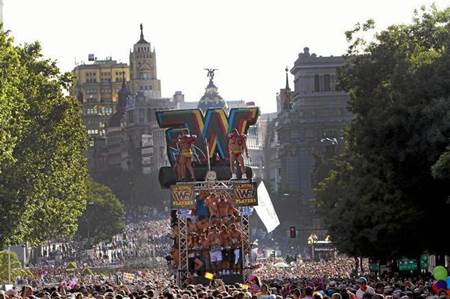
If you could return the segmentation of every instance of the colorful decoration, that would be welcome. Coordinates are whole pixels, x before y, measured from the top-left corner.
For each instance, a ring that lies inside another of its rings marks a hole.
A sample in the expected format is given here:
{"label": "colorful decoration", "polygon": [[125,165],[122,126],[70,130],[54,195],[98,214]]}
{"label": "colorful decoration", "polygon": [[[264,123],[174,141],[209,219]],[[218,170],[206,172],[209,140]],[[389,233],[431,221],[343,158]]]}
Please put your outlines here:
{"label": "colorful decoration", "polygon": [[217,160],[225,162],[229,160],[228,143],[228,136],[235,128],[241,134],[246,134],[250,126],[255,124],[259,115],[259,109],[256,107],[247,107],[243,108],[234,108],[229,111],[228,117],[224,109],[209,109],[204,116],[199,109],[185,110],[178,110],[160,111],[156,113],[158,123],[161,128],[167,128],[166,132],[167,150],[169,160],[172,166],[176,164],[176,157],[178,153],[176,142],[180,129],[189,129],[190,134],[198,136],[193,146],[193,159],[196,165],[204,166],[208,165],[208,157],[206,143],[207,142],[209,150],[209,156]]}
{"label": "colorful decoration", "polygon": [[447,289],[447,284],[444,280],[440,280],[436,282],[436,287],[437,285],[438,290],[445,289],[443,290]]}
{"label": "colorful decoration", "polygon": [[433,275],[435,279],[439,281],[439,280],[443,280],[445,281],[447,279],[448,273],[446,268],[442,266],[436,266],[433,270]]}
{"label": "colorful decoration", "polygon": [[434,282],[432,285],[432,290],[436,295],[439,291],[439,289],[437,285],[437,282]]}

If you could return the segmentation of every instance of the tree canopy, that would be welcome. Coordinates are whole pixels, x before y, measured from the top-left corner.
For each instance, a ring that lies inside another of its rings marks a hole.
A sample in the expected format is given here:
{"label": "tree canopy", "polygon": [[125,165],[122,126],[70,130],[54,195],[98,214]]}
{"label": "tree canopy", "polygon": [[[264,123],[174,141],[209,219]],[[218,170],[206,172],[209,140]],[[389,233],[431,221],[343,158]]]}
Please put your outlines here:
{"label": "tree canopy", "polygon": [[83,153],[87,144],[87,138],[81,118],[81,107],[75,99],[67,96],[67,88],[72,81],[71,74],[61,73],[55,62],[43,57],[39,43],[35,43],[15,46],[11,37],[0,28],[0,185],[0,249],[7,244],[19,244],[27,241],[34,244],[50,239],[61,239],[71,235],[76,231],[78,218],[85,208],[87,170],[85,157]]}
{"label": "tree canopy", "polygon": [[[0,283],[4,284],[9,282],[8,279],[11,278],[11,282],[14,282],[17,277],[32,277],[32,273],[27,269],[22,268],[21,262],[19,260],[17,256],[14,252],[2,251],[0,254]],[[9,275],[9,270],[11,270],[11,277]]]}
{"label": "tree canopy", "polygon": [[88,240],[88,244],[93,244],[101,241],[110,240],[115,235],[122,232],[125,226],[124,221],[124,210],[123,205],[112,191],[106,186],[89,179],[89,181],[87,196],[87,207],[84,213],[79,219],[78,230],[77,234],[82,238]]}
{"label": "tree canopy", "polygon": [[372,41],[357,36],[374,27],[372,20],[348,32],[347,37],[351,43],[347,57],[346,65],[340,72],[339,80],[341,85],[350,95],[349,109],[355,114],[347,134],[343,152],[335,162],[335,166],[317,188],[317,198],[323,217],[338,248],[347,253],[354,255],[381,257],[417,256],[424,251],[432,253],[449,253],[442,235],[448,225],[450,184],[445,179],[449,166],[447,149],[450,139],[450,8],[440,10],[433,7],[415,13],[412,24],[406,25],[393,25],[375,35]]}

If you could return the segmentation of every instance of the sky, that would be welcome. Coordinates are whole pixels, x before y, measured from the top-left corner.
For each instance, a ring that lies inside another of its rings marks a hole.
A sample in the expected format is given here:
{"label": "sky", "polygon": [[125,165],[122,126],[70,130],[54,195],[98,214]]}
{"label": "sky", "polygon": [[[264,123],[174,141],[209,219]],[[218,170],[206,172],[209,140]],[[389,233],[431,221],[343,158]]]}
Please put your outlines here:
{"label": "sky", "polygon": [[[219,68],[214,79],[224,100],[236,100],[255,101],[264,113],[276,111],[276,94],[285,84],[285,66],[292,67],[299,53],[306,47],[319,56],[343,55],[347,48],[344,32],[352,28],[358,22],[363,22],[369,18],[374,19],[379,31],[392,24],[410,23],[415,9],[435,3],[441,9],[450,3],[446,0],[231,0],[4,0],[4,18],[5,28],[11,30],[17,44],[39,40],[46,56],[56,60],[63,71],[71,71],[77,62],[87,61],[88,53],[94,53],[99,59],[110,56],[118,61],[127,62],[130,49],[139,38],[139,24],[143,22],[145,38],[156,48],[158,77],[162,82],[162,96],[171,97],[175,91],[183,91],[186,101],[198,101],[203,94],[208,81],[204,68],[210,67]],[[290,76],[291,88],[294,77]]]}

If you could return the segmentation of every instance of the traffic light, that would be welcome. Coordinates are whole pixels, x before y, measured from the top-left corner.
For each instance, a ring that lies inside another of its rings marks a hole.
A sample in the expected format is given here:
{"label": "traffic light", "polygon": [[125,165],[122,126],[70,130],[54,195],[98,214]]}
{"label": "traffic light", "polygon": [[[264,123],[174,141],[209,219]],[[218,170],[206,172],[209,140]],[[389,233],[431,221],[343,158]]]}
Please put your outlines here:
{"label": "traffic light", "polygon": [[289,232],[290,238],[296,238],[296,227],[294,226],[290,226]]}

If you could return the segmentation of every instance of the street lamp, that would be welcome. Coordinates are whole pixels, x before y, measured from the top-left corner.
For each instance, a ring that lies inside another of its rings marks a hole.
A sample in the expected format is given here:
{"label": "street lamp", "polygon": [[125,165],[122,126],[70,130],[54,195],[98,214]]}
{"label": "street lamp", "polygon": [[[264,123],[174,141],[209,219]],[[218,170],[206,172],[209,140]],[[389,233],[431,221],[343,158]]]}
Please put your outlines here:
{"label": "street lamp", "polygon": [[9,245],[8,248],[8,283],[11,284],[11,250]]}
{"label": "street lamp", "polygon": [[311,245],[312,255],[312,259],[314,262],[315,258],[315,250],[314,245],[318,239],[317,235],[313,233],[310,233],[312,234],[308,237],[307,241],[309,246],[310,245]]}

